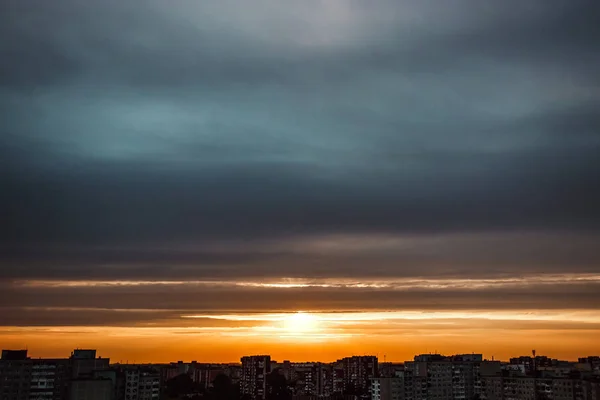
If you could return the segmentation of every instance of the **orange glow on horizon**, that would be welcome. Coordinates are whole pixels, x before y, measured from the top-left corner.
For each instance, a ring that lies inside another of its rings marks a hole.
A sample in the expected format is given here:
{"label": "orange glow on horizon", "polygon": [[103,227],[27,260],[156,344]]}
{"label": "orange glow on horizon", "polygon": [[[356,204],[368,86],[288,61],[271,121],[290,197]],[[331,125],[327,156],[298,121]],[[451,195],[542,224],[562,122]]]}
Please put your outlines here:
{"label": "orange glow on horizon", "polygon": [[[600,331],[600,311],[584,310],[520,311],[498,311],[442,312],[393,311],[389,312],[313,312],[200,315],[186,315],[183,319],[167,322],[163,325],[114,326],[4,327],[0,333],[0,340],[5,348],[29,348],[32,357],[64,357],[75,347],[97,348],[102,356],[111,358],[112,362],[167,362],[177,360],[196,360],[200,362],[237,362],[242,355],[261,353],[271,354],[275,360],[312,361],[331,361],[349,355],[365,354],[386,355],[389,362],[411,360],[414,354],[436,351],[446,354],[480,352],[489,358],[504,359],[517,355],[528,354],[531,348],[542,349],[544,355],[573,360],[578,357],[599,353],[597,338]],[[220,325],[217,321],[226,321],[232,325]],[[177,325],[186,321],[192,324]]]}

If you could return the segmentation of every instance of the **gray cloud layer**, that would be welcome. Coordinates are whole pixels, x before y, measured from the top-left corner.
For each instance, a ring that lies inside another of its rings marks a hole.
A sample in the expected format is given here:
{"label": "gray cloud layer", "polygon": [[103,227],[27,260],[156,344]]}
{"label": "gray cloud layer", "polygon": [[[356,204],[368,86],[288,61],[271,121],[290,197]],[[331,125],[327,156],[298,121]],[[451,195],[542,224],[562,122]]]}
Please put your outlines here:
{"label": "gray cloud layer", "polygon": [[[600,254],[597,247],[600,224],[600,104],[598,4],[582,1],[493,2],[457,1],[447,8],[429,1],[308,1],[292,4],[263,0],[241,5],[234,1],[168,2],[155,0],[126,2],[61,0],[50,2],[4,1],[0,7],[0,174],[2,207],[0,274],[1,278],[167,278],[233,276],[332,276],[491,275],[539,272],[599,272]],[[336,234],[422,239],[414,248],[364,249],[353,257],[343,253],[356,245],[346,243],[340,251],[316,252],[303,243]],[[275,239],[289,244],[264,246]],[[201,248],[181,251],[182,245]],[[514,231],[517,239],[504,239]]]}
{"label": "gray cloud layer", "polygon": [[[177,319],[182,315],[198,312],[202,313],[237,312],[263,312],[309,310],[332,311],[413,310],[433,311],[452,310],[515,310],[598,309],[600,299],[598,283],[579,284],[531,285],[523,287],[508,287],[475,289],[410,289],[406,290],[343,288],[261,288],[199,287],[195,285],[119,287],[52,288],[28,288],[4,286],[2,291],[8,295],[0,304],[8,319],[9,311],[12,319],[21,318],[27,320],[36,313],[45,316],[53,312],[59,321],[61,312],[47,308],[64,308],[65,318],[91,312],[85,309],[96,309],[100,316],[110,318],[116,315],[124,321],[128,318],[119,310],[130,308],[138,312],[129,315],[140,317],[140,310],[151,308],[156,310],[146,314],[149,319],[170,316]],[[23,308],[38,308],[32,311]]]}

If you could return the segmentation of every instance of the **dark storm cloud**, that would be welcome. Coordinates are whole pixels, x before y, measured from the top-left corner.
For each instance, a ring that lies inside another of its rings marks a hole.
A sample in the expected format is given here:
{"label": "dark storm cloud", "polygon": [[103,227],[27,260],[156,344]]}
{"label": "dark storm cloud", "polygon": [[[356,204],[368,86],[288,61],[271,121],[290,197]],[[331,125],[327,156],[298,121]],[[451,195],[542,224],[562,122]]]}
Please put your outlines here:
{"label": "dark storm cloud", "polygon": [[[65,2],[3,2],[0,14],[0,108],[0,155],[3,219],[1,277],[145,278],[238,276],[363,275],[367,263],[371,274],[386,276],[418,274],[489,274],[550,271],[590,272],[598,270],[597,230],[600,226],[600,124],[596,110],[600,104],[597,7],[593,2],[500,2],[488,4],[460,0],[443,9],[435,2],[378,2],[376,6],[348,0],[287,5],[267,0],[243,8],[234,2]],[[422,244],[416,255],[407,250],[377,253],[371,250],[353,259],[342,254],[315,255],[300,246],[295,250],[260,245],[263,240],[280,239],[291,242],[337,234],[406,236],[444,234],[445,239],[468,232],[502,236],[502,231],[536,231],[523,244],[509,243],[492,252],[477,237],[437,254],[437,243]],[[177,247],[189,243],[205,246],[203,250],[182,252]],[[232,243],[224,252],[206,249],[207,244]],[[546,230],[563,237],[547,241]],[[237,252],[237,243],[246,241],[246,249]]]}

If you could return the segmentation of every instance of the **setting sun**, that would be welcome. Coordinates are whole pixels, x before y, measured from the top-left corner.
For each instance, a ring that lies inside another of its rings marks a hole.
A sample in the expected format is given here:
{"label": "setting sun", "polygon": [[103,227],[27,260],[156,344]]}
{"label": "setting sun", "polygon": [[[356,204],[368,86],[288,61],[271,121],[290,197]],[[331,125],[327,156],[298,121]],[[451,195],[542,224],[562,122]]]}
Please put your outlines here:
{"label": "setting sun", "polygon": [[284,324],[284,328],[289,334],[296,335],[304,335],[313,333],[317,333],[320,329],[319,319],[313,314],[302,312],[298,312],[294,313],[285,315]]}

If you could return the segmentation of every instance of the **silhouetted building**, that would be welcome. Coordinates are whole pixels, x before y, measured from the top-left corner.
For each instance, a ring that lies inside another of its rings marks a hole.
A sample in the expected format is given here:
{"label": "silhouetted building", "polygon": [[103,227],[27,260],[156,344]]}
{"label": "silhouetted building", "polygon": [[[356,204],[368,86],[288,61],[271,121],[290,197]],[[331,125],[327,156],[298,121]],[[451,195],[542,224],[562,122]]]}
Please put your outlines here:
{"label": "silhouetted building", "polygon": [[112,387],[112,393],[111,398],[117,400],[124,400],[125,396],[125,375],[123,371],[119,366],[115,366],[107,369],[93,371],[92,378],[99,379],[110,380]]}
{"label": "silhouetted building", "polygon": [[288,360],[281,365],[280,369],[288,382],[290,382],[292,393],[295,397],[308,397],[312,396],[323,397],[328,397],[332,394],[331,381],[332,383],[331,366],[323,363],[291,363]]}
{"label": "silhouetted building", "polygon": [[72,378],[85,377],[91,377],[93,371],[109,369],[110,359],[106,358],[96,357],[96,350],[92,349],[76,349],[71,354],[70,361],[71,359],[71,374]]}
{"label": "silhouetted building", "polygon": [[[192,363],[179,362],[163,365],[109,365],[109,360],[96,356],[96,350],[76,350],[66,359],[32,359],[27,356],[27,350],[3,350],[0,362],[0,400],[160,400],[162,383],[171,382],[165,389],[165,394],[177,396],[201,395],[205,389],[208,400],[227,400],[235,398],[240,394],[247,400],[367,400],[534,400],[600,400],[600,356],[582,357],[575,363],[537,355],[512,358],[510,363],[483,360],[482,354],[461,354],[447,357],[439,354],[424,354],[415,356],[413,361],[402,364],[387,363],[379,364],[375,356],[356,356],[344,358],[330,364],[317,362],[301,363],[284,362],[280,364],[272,361],[268,355],[242,357],[240,365]],[[234,387],[238,382],[241,394]],[[171,392],[172,388],[186,389]]]}
{"label": "silhouetted building", "polygon": [[157,400],[160,396],[160,383],[161,379],[160,372],[154,368],[146,366],[135,365],[133,366],[128,366],[124,368],[125,378],[125,400]]}
{"label": "silhouetted building", "polygon": [[28,350],[2,350],[1,357],[2,360],[11,361],[24,360],[28,359],[27,354]]}
{"label": "silhouetted building", "polygon": [[32,365],[31,361],[27,356],[27,350],[2,350],[2,355],[0,361],[0,400],[29,400],[29,395],[31,376],[31,369]]}
{"label": "silhouetted building", "polygon": [[[600,376],[593,375],[589,368],[586,372],[576,368],[576,364],[556,360],[552,360],[553,367],[546,366],[533,369],[527,368],[522,364],[508,364],[503,366],[501,370],[491,373],[482,369],[483,392],[481,398],[489,400],[600,400],[598,388],[600,384]],[[518,359],[511,359],[512,363]],[[566,364],[572,366],[567,369]],[[519,362],[524,361],[519,357]]]}
{"label": "silhouetted building", "polygon": [[418,400],[452,399],[453,374],[452,373],[452,363],[443,357],[426,357],[422,356],[416,356],[414,362],[405,362],[406,367],[412,370],[413,378],[415,383],[414,398]]}
{"label": "silhouetted building", "polygon": [[586,392],[586,381],[579,379],[571,379],[559,377],[549,377],[541,378],[530,376],[517,376],[504,375],[500,376],[483,376],[485,390],[482,398],[489,400],[543,400],[547,399],[560,400],[582,400],[595,398],[591,394]]}
{"label": "silhouetted building", "polygon": [[70,378],[71,378],[70,363],[70,359],[31,359],[31,375],[29,395],[29,399],[42,400],[63,400],[67,398]]}
{"label": "silhouetted building", "polygon": [[331,379],[332,392],[337,396],[342,395],[345,391],[344,363],[341,359],[332,364]]}
{"label": "silhouetted building", "polygon": [[246,356],[241,358],[242,368],[242,374],[240,384],[240,388],[242,395],[246,395],[254,400],[265,399],[267,391],[267,376],[271,371],[271,360],[269,355],[258,355],[254,356]]}
{"label": "silhouetted building", "polygon": [[396,377],[398,372],[404,371],[404,364],[400,363],[384,362],[385,363],[380,363],[378,364],[379,372],[379,377]]}
{"label": "silhouetted building", "polygon": [[404,371],[397,371],[396,375],[392,376],[373,378],[371,389],[371,400],[406,400],[406,390],[404,376]]}
{"label": "silhouetted building", "polygon": [[211,388],[215,379],[221,374],[226,375],[226,370],[223,365],[205,364],[197,364],[193,363],[190,375],[193,381],[197,383],[201,387],[205,389]]}
{"label": "silhouetted building", "polygon": [[419,400],[434,399],[468,400],[481,397],[483,391],[482,370],[491,375],[500,371],[501,363],[494,361],[483,361],[482,354],[461,354],[448,357],[437,354],[423,354],[414,357],[414,361],[405,363],[405,398]]}
{"label": "silhouetted building", "polygon": [[72,376],[73,364],[72,359],[28,359],[26,350],[3,350],[0,362],[0,399],[5,400],[64,400],[68,399],[70,380]]}
{"label": "silhouetted building", "polygon": [[534,372],[535,370],[552,367],[557,365],[558,360],[554,359],[544,356],[533,356],[535,357],[527,356],[519,356],[521,357],[510,358],[510,365],[523,365],[526,372]]}
{"label": "silhouetted building", "polygon": [[352,357],[348,357],[338,361],[342,364],[343,370],[344,390],[344,394],[348,394],[363,397],[370,397],[371,384],[371,380],[378,376],[378,361],[376,356],[354,356]]}
{"label": "silhouetted building", "polygon": [[600,372],[600,356],[589,356],[587,357],[579,358],[578,363],[582,364],[590,365],[589,366],[591,370],[596,370]]}
{"label": "silhouetted building", "polygon": [[111,379],[99,378],[76,378],[71,381],[69,400],[114,400],[113,383]]}

